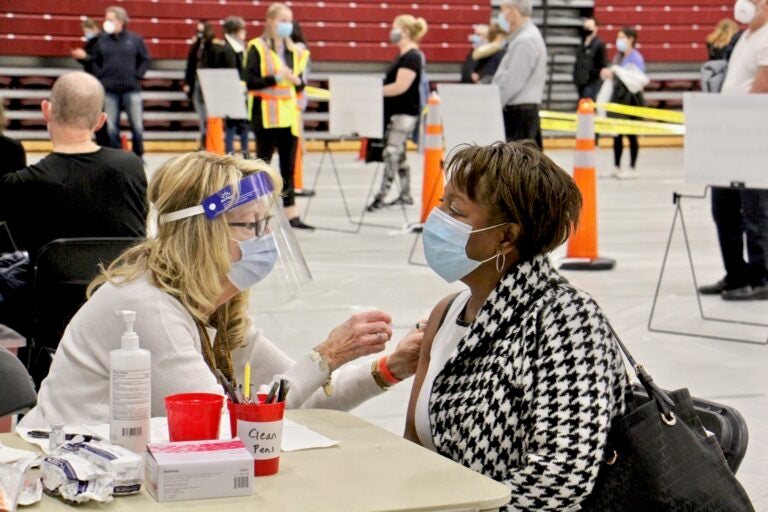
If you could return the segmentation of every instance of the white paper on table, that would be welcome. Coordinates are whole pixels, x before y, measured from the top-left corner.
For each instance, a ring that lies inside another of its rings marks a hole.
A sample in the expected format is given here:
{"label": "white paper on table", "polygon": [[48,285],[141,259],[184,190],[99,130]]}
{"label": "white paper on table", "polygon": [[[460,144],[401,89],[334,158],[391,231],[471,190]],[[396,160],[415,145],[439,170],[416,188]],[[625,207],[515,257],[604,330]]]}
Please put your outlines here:
{"label": "white paper on table", "polygon": [[[340,442],[326,437],[311,429],[288,419],[284,419],[281,451],[295,451],[307,449],[334,447]],[[75,425],[65,426],[63,430],[68,434],[79,434],[95,435],[107,441],[109,440],[109,424],[99,424],[95,425]],[[151,427],[150,442],[155,443],[169,442],[167,417],[153,417],[151,421]],[[28,442],[39,446],[45,453],[49,453],[48,444],[48,439],[33,438],[28,435],[29,430],[38,430],[47,432],[51,429],[32,429],[17,427],[16,432],[21,438]],[[229,416],[225,413],[221,418],[219,439],[231,439]]]}
{"label": "white paper on table", "polygon": [[283,424],[283,433],[281,447],[281,451],[293,451],[317,448],[327,448],[337,445],[340,441],[333,440],[303,425],[297,423],[286,418]]}
{"label": "white paper on table", "polygon": [[11,463],[30,457],[36,457],[38,454],[32,451],[14,448],[6,446],[0,443],[0,463],[6,464]]}

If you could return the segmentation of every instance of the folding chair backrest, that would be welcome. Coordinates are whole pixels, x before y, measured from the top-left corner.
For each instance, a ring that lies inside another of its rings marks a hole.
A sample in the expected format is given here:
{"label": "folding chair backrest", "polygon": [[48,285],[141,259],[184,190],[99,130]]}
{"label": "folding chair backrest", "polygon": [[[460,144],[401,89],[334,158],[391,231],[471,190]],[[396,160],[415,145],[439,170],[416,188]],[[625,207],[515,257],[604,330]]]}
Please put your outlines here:
{"label": "folding chair backrest", "polygon": [[0,417],[17,413],[25,412],[36,404],[36,392],[30,376],[23,364],[16,356],[4,348],[0,346],[0,388],[2,391],[0,394]]}
{"label": "folding chair backrest", "polygon": [[[33,359],[38,360],[43,347],[52,352],[57,347],[66,326],[86,299],[85,294],[88,285],[99,272],[99,265],[107,266],[127,248],[141,240],[136,238],[120,237],[118,238],[75,238],[54,240],[41,248],[35,260],[32,292],[33,314],[32,343]],[[34,380],[39,383],[44,376],[36,367],[33,372]],[[32,366],[38,366],[37,362],[32,362]],[[47,375],[47,367],[42,373]]]}
{"label": "folding chair backrest", "polygon": [[[726,405],[698,398],[692,397],[694,408],[705,429],[713,433],[717,438],[727,462],[735,475],[746,453],[748,442],[748,430],[746,422],[741,414],[734,408]],[[642,403],[649,399],[643,387],[636,383],[633,389],[635,403]]]}

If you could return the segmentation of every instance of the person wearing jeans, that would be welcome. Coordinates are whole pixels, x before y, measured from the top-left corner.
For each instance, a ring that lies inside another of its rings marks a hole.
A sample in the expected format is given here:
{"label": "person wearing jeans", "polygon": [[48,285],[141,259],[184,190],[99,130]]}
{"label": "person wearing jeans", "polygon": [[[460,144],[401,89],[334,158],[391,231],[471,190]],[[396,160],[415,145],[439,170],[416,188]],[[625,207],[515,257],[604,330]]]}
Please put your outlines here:
{"label": "person wearing jeans", "polygon": [[132,149],[135,154],[140,157],[144,154],[143,139],[143,104],[140,91],[116,92],[110,91],[106,91],[105,96],[105,104],[104,108],[108,121],[108,129],[113,148],[122,148],[119,131],[119,119],[121,111],[126,111],[131,129],[132,135]]}
{"label": "person wearing jeans", "polygon": [[107,116],[108,130],[112,147],[121,148],[119,128],[121,110],[126,112],[131,127],[132,135],[133,152],[140,157],[144,154],[143,139],[143,109],[140,86],[140,80],[147,71],[151,58],[142,37],[125,29],[129,21],[126,10],[121,7],[112,6],[107,8],[103,25],[104,32],[100,35],[94,49],[92,60],[92,71],[102,84],[105,90],[105,112]]}

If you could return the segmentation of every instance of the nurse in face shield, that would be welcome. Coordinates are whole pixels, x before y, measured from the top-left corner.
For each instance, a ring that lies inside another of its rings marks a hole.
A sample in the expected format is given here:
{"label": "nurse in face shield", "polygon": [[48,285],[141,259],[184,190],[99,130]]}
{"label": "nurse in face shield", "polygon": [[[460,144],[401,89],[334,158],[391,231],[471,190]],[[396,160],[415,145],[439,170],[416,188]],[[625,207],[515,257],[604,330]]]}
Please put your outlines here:
{"label": "nurse in face shield", "polygon": [[57,350],[48,376],[42,384],[37,405],[19,424],[25,427],[48,427],[53,422],[88,424],[109,422],[109,352],[119,347],[124,324],[114,311],[129,310],[136,311],[135,331],[139,334],[141,348],[152,351],[152,416],[165,416],[164,397],[175,393],[192,392],[224,393],[213,372],[220,370],[232,383],[241,384],[246,362],[251,364],[251,381],[257,385],[283,378],[291,383],[286,406],[350,409],[414,373],[423,332],[413,329],[388,357],[353,365],[349,362],[382,351],[392,334],[390,317],[381,311],[359,312],[331,331],[327,338],[293,361],[255,327],[247,313],[249,289],[270,275],[296,285],[311,277],[282,207],[280,176],[263,162],[197,152],[174,158],[157,170],[150,183],[149,199],[158,215],[157,235],[127,250],[90,284],[88,300],[69,323]]}

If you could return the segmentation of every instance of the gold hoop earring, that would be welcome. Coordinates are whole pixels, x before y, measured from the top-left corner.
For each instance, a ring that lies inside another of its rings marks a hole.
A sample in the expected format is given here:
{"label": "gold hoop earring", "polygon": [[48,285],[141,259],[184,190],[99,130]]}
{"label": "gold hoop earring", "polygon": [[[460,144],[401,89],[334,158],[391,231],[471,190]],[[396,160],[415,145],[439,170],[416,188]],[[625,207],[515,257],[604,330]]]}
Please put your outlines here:
{"label": "gold hoop earring", "polygon": [[[497,272],[501,274],[505,266],[506,262],[506,255],[502,253],[500,249],[499,249],[496,256],[495,263],[496,268]],[[500,257],[502,258],[500,262]]]}

